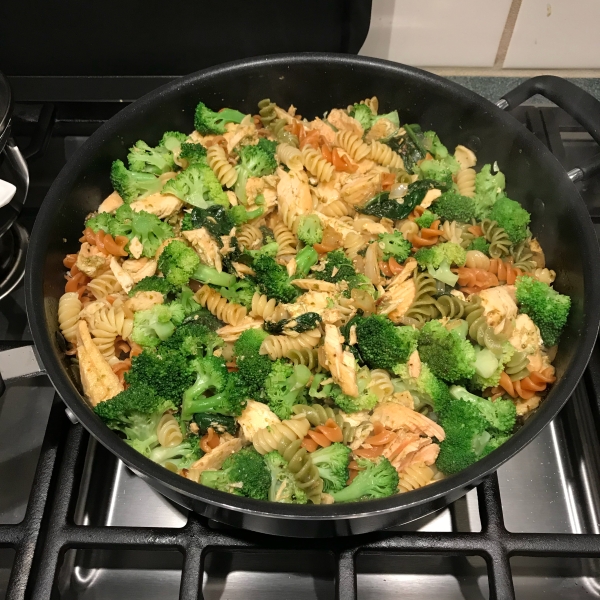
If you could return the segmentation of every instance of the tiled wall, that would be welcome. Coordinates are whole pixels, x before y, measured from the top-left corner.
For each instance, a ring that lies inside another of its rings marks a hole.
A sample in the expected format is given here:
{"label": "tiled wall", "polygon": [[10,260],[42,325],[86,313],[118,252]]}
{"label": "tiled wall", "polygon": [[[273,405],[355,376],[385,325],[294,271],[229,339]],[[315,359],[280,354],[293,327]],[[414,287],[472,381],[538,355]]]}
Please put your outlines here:
{"label": "tiled wall", "polygon": [[600,0],[418,0],[373,0],[371,28],[361,54],[434,69],[468,73],[506,75],[515,71],[568,69],[577,70],[580,76],[599,76],[600,62]]}

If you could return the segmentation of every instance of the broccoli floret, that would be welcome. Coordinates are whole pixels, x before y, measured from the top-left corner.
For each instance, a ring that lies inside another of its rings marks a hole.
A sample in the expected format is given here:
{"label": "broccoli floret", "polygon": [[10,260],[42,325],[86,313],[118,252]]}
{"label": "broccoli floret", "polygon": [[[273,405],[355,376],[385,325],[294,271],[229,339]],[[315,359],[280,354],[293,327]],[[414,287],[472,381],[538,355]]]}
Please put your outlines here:
{"label": "broccoli floret", "polygon": [[489,249],[490,245],[484,237],[480,236],[473,239],[472,243],[468,246],[467,250],[475,250],[485,253],[483,254],[489,255]]}
{"label": "broccoli floret", "polygon": [[232,416],[241,414],[244,402],[243,396],[244,392],[240,391],[237,378],[229,374],[224,359],[213,356],[209,356],[201,358],[197,358],[190,362],[190,368],[196,373],[196,379],[193,385],[187,389],[183,395],[181,418],[185,421],[190,421],[195,413],[215,413]]}
{"label": "broccoli floret", "polygon": [[229,212],[231,217],[233,220],[235,225],[239,226],[251,220],[256,219],[262,215],[264,211],[263,207],[258,207],[253,210],[247,210],[245,206],[241,205],[238,205],[231,208]]}
{"label": "broccoli floret", "polygon": [[410,256],[411,248],[411,243],[405,239],[400,231],[396,231],[391,234],[387,233],[378,235],[379,240],[378,243],[383,252],[383,259],[387,261],[392,256],[398,263],[402,263]]}
{"label": "broccoli floret", "polygon": [[440,452],[436,464],[443,473],[451,474],[460,471],[489,453],[509,438],[516,419],[516,408],[511,400],[497,400],[493,402],[471,394],[461,387],[453,386],[451,392],[453,399],[440,416],[440,423],[446,432],[446,438],[440,445]]}
{"label": "broccoli floret", "polygon": [[216,349],[223,345],[223,340],[212,330],[202,323],[191,321],[183,324],[179,326],[171,337],[160,345],[159,350],[166,349],[181,353],[184,356],[189,358],[211,356]]}
{"label": "broccoli floret", "polygon": [[502,194],[505,187],[505,176],[500,170],[492,174],[492,165],[486,164],[476,176],[475,181],[475,195],[474,199],[476,206],[476,217],[479,219],[487,218],[492,207],[496,201]]}
{"label": "broccoli floret", "polygon": [[375,116],[369,107],[365,104],[354,104],[352,109],[349,113],[349,115],[357,120],[362,126],[364,131],[367,131],[372,125],[374,121]]}
{"label": "broccoli floret", "polygon": [[236,224],[229,211],[221,205],[212,205],[206,208],[194,207],[190,213],[184,216],[186,223],[182,224],[182,230],[190,230],[199,229],[203,227],[220,243],[220,238],[229,234]]}
{"label": "broccoli floret", "polygon": [[317,468],[324,484],[323,490],[328,493],[339,491],[346,485],[349,475],[348,471],[351,449],[343,444],[339,443],[334,443],[327,447],[321,448],[310,454],[312,462]]}
{"label": "broccoli floret", "polygon": [[195,128],[201,135],[218,134],[222,134],[226,132],[225,125],[230,122],[240,124],[246,115],[234,109],[225,108],[218,112],[209,109],[203,102],[199,102],[195,110],[194,121]]}
{"label": "broccoli floret", "polygon": [[274,364],[267,355],[263,355],[259,354],[262,343],[268,334],[261,329],[250,329],[243,332],[235,343],[234,350],[239,377],[248,391],[249,396],[254,399],[260,399],[264,394],[264,383]]}
{"label": "broccoli floret", "polygon": [[449,155],[448,151],[444,144],[442,144],[439,138],[435,132],[430,130],[423,133],[423,144],[425,149],[433,155],[436,160],[441,160],[446,159]]}
{"label": "broccoli floret", "polygon": [[361,274],[357,274],[350,277],[346,280],[348,284],[348,291],[344,292],[345,297],[351,297],[351,291],[355,289],[367,292],[369,294],[375,299],[378,297],[378,292],[374,285],[365,275]]}
{"label": "broccoli floret", "polygon": [[172,321],[177,325],[181,325],[185,318],[195,313],[202,308],[200,304],[195,301],[194,292],[187,286],[183,286],[176,299],[169,303],[168,306],[172,312]]}
{"label": "broccoli floret", "polygon": [[179,153],[182,145],[186,140],[187,136],[181,132],[173,131],[168,131],[163,134],[159,145],[167,150],[172,153]]}
{"label": "broccoli floret", "polygon": [[253,260],[259,257],[264,256],[275,258],[279,249],[279,244],[276,242],[271,242],[264,245],[260,248],[255,250],[245,250],[245,254],[249,256]]}
{"label": "broccoli floret", "polygon": [[265,321],[264,328],[269,334],[280,335],[286,332],[294,331],[298,333],[302,333],[314,329],[319,326],[322,320],[321,316],[317,313],[313,312],[308,312],[289,319],[283,319],[279,321]]}
{"label": "broccoli floret", "polygon": [[460,165],[453,156],[449,155],[442,160],[430,159],[422,161],[416,169],[422,178],[432,180],[443,183],[451,188],[452,186],[452,176],[460,170]]}
{"label": "broccoli floret", "polygon": [[503,433],[507,433],[513,430],[516,420],[516,408],[512,400],[506,400],[498,399],[494,401],[480,397],[469,392],[462,386],[455,385],[449,388],[450,394],[455,400],[469,402],[475,406],[488,423],[488,428],[490,427]]}
{"label": "broccoli floret", "polygon": [[312,375],[309,369],[303,365],[299,365],[293,366],[288,363],[278,360],[273,365],[271,371],[265,381],[264,385],[266,398],[271,409],[280,419],[289,419],[292,414],[292,406],[305,403],[306,386]]}
{"label": "broccoli floret", "polygon": [[399,480],[398,474],[387,458],[382,457],[374,461],[368,459],[360,458],[356,459],[359,469],[358,474],[354,479],[351,484],[341,490],[332,493],[335,502],[349,502],[370,499],[383,498],[392,495],[396,493]]}
{"label": "broccoli floret", "polygon": [[173,228],[168,224],[162,221],[156,216],[144,211],[133,211],[129,205],[122,205],[117,210],[109,225],[110,233],[114,236],[126,236],[130,242],[136,237],[143,246],[142,255],[146,257],[154,257],[161,243],[174,235]]}
{"label": "broccoli floret", "polygon": [[211,488],[259,500],[267,500],[271,483],[271,476],[263,458],[254,448],[243,448],[226,459],[221,469],[217,471],[204,471],[201,475],[200,483]]}
{"label": "broccoli floret", "polygon": [[160,446],[153,449],[150,453],[149,458],[153,461],[174,472],[178,472],[183,469],[187,469],[205,454],[200,448],[198,435],[191,435],[182,441],[179,445],[172,447],[166,447]]}
{"label": "broccoli floret", "polygon": [[94,408],[94,412],[112,429],[120,431],[126,435],[126,442],[147,457],[151,449],[158,444],[156,430],[158,422],[165,411],[176,409],[176,404],[159,396],[152,387],[141,382],[130,386],[124,391],[110,399],[99,403]]}
{"label": "broccoli floret", "polygon": [[146,276],[137,283],[134,286],[129,293],[129,296],[134,296],[137,292],[154,291],[161,293],[164,297],[174,293],[176,288],[165,278],[156,276]]}
{"label": "broccoli floret", "polygon": [[191,279],[204,283],[216,286],[221,286],[228,287],[234,284],[236,281],[236,276],[225,272],[219,271],[215,268],[205,264],[200,263],[191,276]]}
{"label": "broccoli floret", "polygon": [[443,193],[433,205],[433,209],[442,219],[450,221],[457,221],[465,223],[470,223],[472,219],[476,217],[476,206],[473,199],[451,191]]}
{"label": "broccoli floret", "polygon": [[438,215],[433,213],[426,209],[421,216],[415,219],[415,221],[420,228],[427,228],[431,227],[432,223],[439,218]]}
{"label": "broccoli floret", "polygon": [[223,190],[214,172],[208,165],[196,163],[191,165],[175,177],[167,181],[164,186],[162,191],[166,194],[171,194],[183,201],[194,206],[202,208],[206,208],[213,204],[217,204],[226,207],[230,205],[227,195]]}
{"label": "broccoli floret", "polygon": [[322,242],[323,232],[323,227],[317,214],[309,214],[307,215],[303,215],[300,219],[297,232],[297,236],[300,241],[309,246]]}
{"label": "broccoli floret", "polygon": [[395,390],[399,392],[409,390],[415,401],[415,410],[421,410],[424,406],[429,406],[437,413],[443,412],[451,400],[448,388],[444,383],[433,374],[427,364],[423,363],[418,377],[411,377],[408,370],[407,363],[396,365],[393,370],[400,377],[402,381],[395,384]]}
{"label": "broccoli floret", "polygon": [[277,167],[277,162],[275,158],[275,146],[265,138],[261,138],[257,145],[250,145],[242,146],[238,152],[239,158],[239,162],[236,167],[238,175],[234,190],[237,197],[244,206],[247,202],[246,189],[246,183],[250,177],[260,177],[274,173]]}
{"label": "broccoli floret", "polygon": [[207,150],[201,143],[191,143],[185,142],[181,144],[181,148],[179,158],[186,160],[188,165],[195,164],[200,164],[207,165]]}
{"label": "broccoli floret", "polygon": [[299,486],[294,476],[288,468],[288,462],[276,451],[272,451],[264,456],[264,460],[270,474],[271,482],[268,497],[268,501],[293,504],[307,504],[308,500],[305,492]]}
{"label": "broccoli floret", "polygon": [[196,324],[204,326],[211,331],[215,332],[219,329],[224,326],[224,323],[206,309],[202,308],[184,318],[183,324]]}
{"label": "broccoli floret", "polygon": [[155,347],[162,341],[167,340],[173,333],[176,327],[175,322],[181,323],[184,316],[178,308],[169,306],[162,304],[156,304],[150,309],[135,312],[134,317],[133,328],[131,336],[132,340],[143,347]]}
{"label": "broccoli floret", "polygon": [[475,352],[470,342],[464,339],[454,331],[450,331],[439,322],[434,320],[425,324],[421,330],[418,342],[418,350],[421,358],[430,368],[435,375],[446,382],[457,382],[464,379],[469,379],[474,374]]}
{"label": "broccoli floret", "polygon": [[529,236],[530,232],[528,226],[530,219],[530,213],[523,208],[519,203],[506,197],[501,197],[496,201],[491,210],[489,217],[492,220],[497,222],[499,226],[505,230],[509,238],[513,244],[517,244],[523,241]]}
{"label": "broccoli floret", "polygon": [[352,262],[345,254],[342,250],[336,250],[326,254],[324,261],[324,269],[313,272],[316,279],[337,283],[351,278],[357,276]]}
{"label": "broccoli floret", "polygon": [[521,276],[516,279],[516,298],[522,312],[528,315],[539,329],[545,346],[550,347],[557,344],[567,320],[569,314],[571,303],[570,297],[559,293],[546,284],[528,276]]}
{"label": "broccoli floret", "polygon": [[389,121],[395,126],[396,130],[399,129],[400,125],[399,116],[397,110],[395,110],[389,113],[379,115],[375,115],[373,119],[373,125],[378,121],[382,119]]}
{"label": "broccoli floret", "polygon": [[371,378],[363,376],[368,369],[365,367],[359,371],[357,378],[358,384],[359,395],[355,397],[344,394],[340,387],[336,384],[332,386],[330,396],[338,407],[348,414],[365,410],[371,411],[378,402],[378,397],[367,388]]}
{"label": "broccoli floret", "polygon": [[102,213],[99,213],[95,216],[91,218],[86,221],[85,226],[90,228],[96,233],[101,230],[105,232],[105,233],[109,233],[110,229],[110,224],[113,219],[113,214],[106,212]]}
{"label": "broccoli floret", "polygon": [[450,268],[452,264],[460,266],[464,265],[466,260],[466,251],[459,244],[448,242],[439,244],[429,248],[421,248],[415,254],[415,258],[420,266],[426,268],[431,276],[453,287],[458,280],[458,275],[451,272]]}
{"label": "broccoli floret", "polygon": [[142,140],[138,140],[129,150],[128,158],[129,168],[133,171],[143,173],[149,173],[157,175],[173,170],[175,165],[172,153],[165,147],[160,145],[156,147],[152,147]]}
{"label": "broccoli floret", "polygon": [[502,346],[502,352],[499,357],[495,356],[488,348],[483,349],[476,347],[475,373],[471,381],[471,385],[476,388],[482,390],[499,385],[500,378],[506,364],[514,355],[515,349],[510,342],[505,341]]}
{"label": "broccoli floret", "polygon": [[379,315],[374,315],[358,319],[356,325],[357,346],[362,359],[371,369],[393,369],[398,363],[405,362],[416,348],[419,334],[418,330],[408,326],[397,327],[388,317]]}
{"label": "broccoli floret", "polygon": [[293,286],[285,268],[278,264],[272,257],[265,256],[261,256],[254,260],[252,267],[254,269],[259,290],[270,298],[274,298],[278,301],[284,303],[292,303],[300,294],[299,289]]}
{"label": "broccoli floret", "polygon": [[115,160],[112,164],[110,176],[113,187],[125,202],[129,203],[137,199],[145,197],[151,194],[159,192],[162,186],[161,180],[153,174],[129,171],[121,160]]}
{"label": "broccoli floret", "polygon": [[199,434],[203,435],[207,433],[209,428],[211,428],[218,433],[229,433],[235,436],[237,429],[235,417],[209,413],[195,413],[192,420],[198,425]]}
{"label": "broccoli floret", "polygon": [[220,290],[220,294],[229,301],[239,304],[250,310],[252,305],[252,299],[257,288],[254,282],[251,279],[247,278],[246,279],[235,281],[236,282],[228,287],[222,287]]}
{"label": "broccoli floret", "polygon": [[302,278],[307,276],[312,266],[313,266],[318,262],[319,258],[318,254],[312,246],[306,246],[297,253],[295,258],[296,262],[296,269],[295,278]]}
{"label": "broccoli floret", "polygon": [[158,260],[158,267],[168,281],[175,286],[179,286],[186,285],[200,264],[200,260],[195,251],[183,242],[178,240],[174,240],[167,245],[163,250]]}
{"label": "broccoli floret", "polygon": [[125,379],[129,386],[133,387],[140,384],[144,384],[154,389],[157,395],[174,402],[178,407],[181,403],[184,391],[193,383],[194,377],[188,365],[187,359],[178,352],[174,352],[161,348],[156,352],[145,350],[139,355],[132,358],[132,366],[130,371],[126,372]]}

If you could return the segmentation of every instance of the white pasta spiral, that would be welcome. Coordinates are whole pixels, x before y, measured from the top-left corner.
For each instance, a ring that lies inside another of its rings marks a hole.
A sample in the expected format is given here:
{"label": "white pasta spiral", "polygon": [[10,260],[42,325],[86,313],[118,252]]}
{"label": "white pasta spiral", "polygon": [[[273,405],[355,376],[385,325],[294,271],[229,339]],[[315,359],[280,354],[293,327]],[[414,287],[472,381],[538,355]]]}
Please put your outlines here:
{"label": "white pasta spiral", "polygon": [[342,200],[336,200],[330,203],[319,205],[317,210],[326,216],[337,218],[345,216],[353,216],[355,212],[354,208],[344,201]]}
{"label": "white pasta spiral", "polygon": [[374,369],[370,371],[371,376],[371,380],[368,387],[378,398],[381,402],[385,397],[393,395],[394,389],[389,373],[383,369]]}
{"label": "white pasta spiral", "polygon": [[160,420],[157,427],[157,436],[159,444],[164,447],[175,447],[182,443],[183,439],[183,435],[180,427],[174,416],[170,413],[165,413]]}
{"label": "white pasta spiral", "polygon": [[122,287],[111,270],[109,269],[100,275],[92,279],[87,285],[88,289],[91,291],[95,298],[99,300],[104,298],[108,295],[122,291]]}
{"label": "white pasta spiral", "polygon": [[342,131],[338,131],[336,135],[336,141],[337,145],[347,152],[349,156],[358,162],[369,156],[370,152],[370,147],[357,135],[348,130],[344,130]]}
{"label": "white pasta spiral", "polygon": [[476,174],[475,170],[471,168],[467,168],[462,170],[457,173],[456,178],[456,182],[458,189],[459,193],[464,196],[471,197],[475,196],[475,180]]}
{"label": "white pasta spiral", "polygon": [[369,158],[385,167],[389,167],[403,169],[404,165],[402,158],[387,145],[377,141],[372,141],[370,145],[370,151]]}
{"label": "white pasta spiral", "polygon": [[286,143],[282,143],[277,146],[276,155],[279,161],[287,166],[291,170],[301,170],[303,167],[302,152],[290,144]]}
{"label": "white pasta spiral", "polygon": [[349,232],[344,238],[343,242],[343,246],[346,252],[346,255],[351,259],[355,258],[358,254],[358,252],[365,248],[368,242],[368,238],[362,234],[355,232]]}
{"label": "white pasta spiral", "polygon": [[233,166],[228,161],[228,159],[224,149],[218,144],[214,144],[208,148],[207,155],[207,160],[210,167],[215,173],[221,185],[230,188],[234,185],[237,179],[237,172]]}
{"label": "white pasta spiral", "polygon": [[280,423],[276,423],[260,430],[253,436],[253,445],[257,452],[264,455],[279,448],[281,443],[285,447],[295,440],[302,439],[306,436],[310,427],[309,421],[305,418],[293,419],[285,420]]}
{"label": "white pasta spiral", "polygon": [[334,166],[324,158],[320,151],[316,150],[311,145],[305,145],[302,151],[302,158],[304,166],[310,173],[321,181],[326,182],[330,181],[334,172]]}
{"label": "white pasta spiral", "polygon": [[381,175],[378,173],[373,173],[355,178],[345,183],[341,189],[341,196],[344,201],[353,206],[360,205],[367,200],[371,199],[375,194],[381,191]]}
{"label": "white pasta spiral", "polygon": [[460,245],[462,241],[462,228],[458,225],[456,221],[444,221],[441,227],[443,233],[441,237],[445,241],[455,243]]}
{"label": "white pasta spiral", "polygon": [[289,257],[297,253],[297,241],[296,237],[283,221],[278,221],[273,227],[273,232],[275,239],[279,246],[277,252],[277,258],[285,257]]}
{"label": "white pasta spiral", "polygon": [[314,348],[319,342],[321,338],[321,330],[318,328],[301,333],[295,337],[284,335],[270,335],[262,342],[259,353],[263,355],[267,355],[273,360],[288,356],[291,351],[298,350],[305,348]]}
{"label": "white pasta spiral", "polygon": [[206,308],[219,319],[224,322],[231,325],[238,325],[247,314],[246,308],[236,303],[229,302],[215,290],[205,284],[195,293],[194,298],[201,306]]}
{"label": "white pasta spiral", "polygon": [[111,364],[116,362],[115,349],[115,341],[118,335],[125,339],[130,338],[133,326],[133,319],[127,318],[122,307],[109,306],[105,306],[92,315],[90,327],[90,332],[93,341],[104,357]]}
{"label": "white pasta spiral", "polygon": [[487,271],[490,266],[490,258],[482,252],[477,250],[470,250],[466,252],[466,259],[465,266],[469,268],[473,268],[482,269]]}
{"label": "white pasta spiral", "polygon": [[58,308],[58,319],[59,327],[65,339],[69,342],[75,343],[77,338],[77,326],[82,306],[78,293],[74,292],[68,292],[60,296]]}
{"label": "white pasta spiral", "polygon": [[533,274],[536,279],[540,281],[549,285],[553,283],[556,277],[556,272],[547,268],[536,268]]}
{"label": "white pasta spiral", "polygon": [[413,221],[407,220],[402,221],[397,224],[397,228],[403,235],[404,239],[409,239],[413,235],[417,234],[419,231],[419,227],[417,223]]}
{"label": "white pasta spiral", "polygon": [[237,238],[242,249],[256,249],[262,245],[262,234],[259,228],[255,224],[246,223],[241,227],[237,233]]}
{"label": "white pasta spiral", "polygon": [[252,301],[250,316],[254,318],[261,318],[264,320],[275,320],[273,317],[278,309],[277,301],[273,298],[269,299],[266,295],[255,292],[253,296]]}
{"label": "white pasta spiral", "polygon": [[398,491],[402,493],[421,488],[428,484],[432,481],[434,474],[433,470],[428,466],[423,463],[408,466],[404,471],[399,474],[399,480]]}

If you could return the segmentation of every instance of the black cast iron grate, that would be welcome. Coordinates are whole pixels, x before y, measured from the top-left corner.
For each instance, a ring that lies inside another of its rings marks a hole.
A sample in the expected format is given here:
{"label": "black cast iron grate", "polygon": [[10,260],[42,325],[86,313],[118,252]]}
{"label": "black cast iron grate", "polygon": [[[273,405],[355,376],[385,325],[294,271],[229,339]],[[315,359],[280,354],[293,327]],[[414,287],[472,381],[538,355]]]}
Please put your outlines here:
{"label": "black cast iron grate", "polygon": [[[57,575],[65,552],[70,549],[121,549],[154,551],[175,550],[184,555],[180,592],[181,600],[201,600],[204,562],[208,553],[214,551],[275,552],[322,551],[326,546],[336,563],[335,598],[339,600],[353,600],[357,598],[355,561],[359,553],[461,556],[481,556],[487,564],[490,599],[508,600],[515,597],[510,562],[512,556],[600,558],[600,536],[588,534],[522,534],[509,532],[505,529],[497,476],[490,476],[477,488],[482,529],[476,533],[383,532],[331,540],[302,540],[270,536],[241,531],[232,534],[212,529],[206,519],[192,514],[184,528],[158,528],[87,526],[75,525],[73,517],[84,465],[88,436],[81,426],[69,424],[62,403],[54,402],[25,517],[19,525],[0,525],[0,547],[14,549],[15,557],[6,594],[7,600],[49,600],[54,597]],[[594,365],[586,374],[586,383],[593,388],[593,397],[598,398],[599,374]]]}

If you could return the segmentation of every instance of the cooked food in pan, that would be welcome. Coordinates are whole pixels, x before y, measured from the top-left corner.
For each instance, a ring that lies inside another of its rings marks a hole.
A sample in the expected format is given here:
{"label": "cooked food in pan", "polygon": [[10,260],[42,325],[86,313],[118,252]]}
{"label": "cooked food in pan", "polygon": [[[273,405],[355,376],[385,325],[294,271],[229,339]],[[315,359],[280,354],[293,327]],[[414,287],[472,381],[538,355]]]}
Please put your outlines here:
{"label": "cooked food in pan", "polygon": [[166,132],[160,140],[136,141],[125,161],[115,160],[109,173],[114,190],[86,220],[78,251],[65,257],[67,283],[58,308],[59,325],[72,360],[78,365],[83,391],[98,416],[133,448],[166,468],[211,488],[255,499],[297,504],[347,502],[409,492],[463,469],[498,448],[538,406],[555,378],[552,360],[570,309],[570,298],[551,289],[556,274],[546,267],[543,250],[529,230],[530,214],[507,195],[504,176],[497,164],[478,165],[475,153],[460,144],[451,153],[434,132],[401,122],[397,111],[379,114],[377,97],[309,119],[265,99],[254,116],[227,107],[216,113],[201,102],[196,109],[193,133]]}

